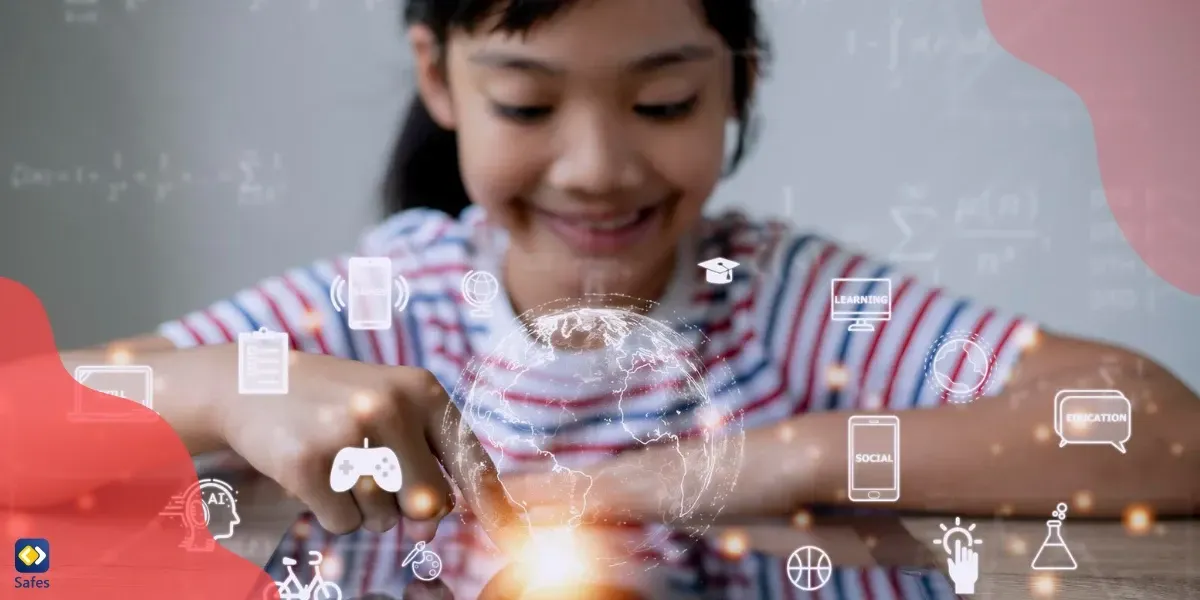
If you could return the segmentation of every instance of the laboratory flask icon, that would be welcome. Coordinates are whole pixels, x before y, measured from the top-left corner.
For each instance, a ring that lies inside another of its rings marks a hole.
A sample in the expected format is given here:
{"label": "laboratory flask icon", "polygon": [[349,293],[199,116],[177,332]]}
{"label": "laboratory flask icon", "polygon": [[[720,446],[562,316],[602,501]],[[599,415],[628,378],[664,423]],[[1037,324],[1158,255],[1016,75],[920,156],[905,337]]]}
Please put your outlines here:
{"label": "laboratory flask icon", "polygon": [[1063,521],[1066,517],[1067,507],[1066,503],[1059,503],[1053,514],[1055,518],[1046,522],[1047,528],[1046,538],[1033,559],[1031,566],[1033,570],[1050,571],[1069,571],[1077,569],[1077,563],[1066,544],[1061,531]]}

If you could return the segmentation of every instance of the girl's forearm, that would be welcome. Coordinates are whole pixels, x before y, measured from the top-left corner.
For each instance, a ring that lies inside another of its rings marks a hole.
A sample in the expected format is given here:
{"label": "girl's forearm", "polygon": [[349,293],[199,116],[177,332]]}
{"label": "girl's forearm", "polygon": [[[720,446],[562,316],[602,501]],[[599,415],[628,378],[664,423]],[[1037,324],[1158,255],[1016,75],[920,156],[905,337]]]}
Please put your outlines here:
{"label": "girl's forearm", "polygon": [[[894,412],[901,420],[901,474],[900,501],[885,506],[899,510],[984,515],[1048,516],[1058,502],[1067,502],[1079,515],[1104,518],[1118,516],[1132,503],[1144,503],[1161,515],[1192,514],[1200,503],[1200,434],[1200,400],[1165,370],[1148,362],[1135,369],[1116,369],[1099,388],[1122,390],[1133,404],[1132,432],[1125,455],[1109,445],[1069,445],[1061,448],[1053,427],[1054,399],[1058,389],[1079,389],[1078,370],[1069,375],[1046,373],[996,397],[976,400],[970,404]],[[799,456],[784,471],[790,498],[773,498],[773,508],[811,504],[847,504],[847,413],[822,413],[803,416],[756,434],[746,453],[751,460],[764,461],[770,456]],[[765,480],[746,482],[749,487],[770,484]],[[742,470],[755,479],[755,469]]]}
{"label": "girl's forearm", "polygon": [[124,349],[92,349],[64,352],[59,357],[68,374],[72,374],[76,367],[88,365],[131,364],[149,366],[154,374],[153,410],[171,426],[193,456],[226,448],[219,426],[221,400],[236,395],[236,363],[224,345],[182,350],[168,349],[132,352]]}
{"label": "girl's forearm", "polygon": [[[225,448],[219,429],[219,396],[228,387],[236,391],[236,371],[231,385],[226,381],[230,374],[221,352],[205,349],[182,351],[138,352],[130,358],[100,350],[87,350],[28,357],[0,365],[0,392],[15,408],[14,422],[24,425],[7,429],[5,442],[12,448],[42,448],[41,460],[28,466],[56,465],[46,472],[20,474],[0,484],[0,500],[13,507],[56,505],[108,484],[116,473],[131,474],[160,471],[164,466],[187,456],[173,452],[181,439],[188,455],[195,455]],[[174,431],[158,426],[122,426],[69,421],[77,384],[71,379],[76,366],[116,364],[149,365],[155,373],[154,409]],[[66,369],[61,375],[49,375],[58,368]],[[120,435],[120,443],[114,443],[114,435]],[[65,438],[70,442],[52,443]]]}

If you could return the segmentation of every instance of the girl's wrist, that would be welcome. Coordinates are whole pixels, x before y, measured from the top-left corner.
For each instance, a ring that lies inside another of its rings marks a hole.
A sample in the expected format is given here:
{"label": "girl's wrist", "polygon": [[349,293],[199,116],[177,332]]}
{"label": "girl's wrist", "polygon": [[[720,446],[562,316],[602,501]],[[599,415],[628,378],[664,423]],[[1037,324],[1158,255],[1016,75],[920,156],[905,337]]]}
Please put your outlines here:
{"label": "girl's wrist", "polygon": [[160,414],[175,430],[193,455],[228,449],[225,425],[230,408],[237,399],[237,347],[233,343],[165,352],[155,358],[157,379],[162,382],[165,394]]}

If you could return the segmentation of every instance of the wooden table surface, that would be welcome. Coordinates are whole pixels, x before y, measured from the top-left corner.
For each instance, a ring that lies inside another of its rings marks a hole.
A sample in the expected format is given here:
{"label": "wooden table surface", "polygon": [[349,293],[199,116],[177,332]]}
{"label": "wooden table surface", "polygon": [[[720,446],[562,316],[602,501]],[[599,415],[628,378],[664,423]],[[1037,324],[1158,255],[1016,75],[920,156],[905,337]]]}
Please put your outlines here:
{"label": "wooden table surface", "polygon": [[[1058,600],[1200,600],[1200,520],[1162,521],[1141,536],[1128,532],[1122,523],[1067,519],[1062,528],[1063,536],[1079,566],[1075,571],[1041,572],[1030,569],[1033,557],[1047,535],[1046,520],[963,520],[964,527],[975,523],[974,537],[979,540],[980,574],[973,599],[992,600],[1051,598]],[[954,517],[858,517],[817,519],[804,531],[788,524],[769,522],[727,524],[711,533],[716,538],[735,532],[746,537],[755,550],[784,557],[803,545],[814,545],[826,550],[835,565],[860,566],[891,566],[935,569],[945,574],[947,553],[933,541],[942,539],[942,525],[954,527]],[[270,511],[242,512],[242,523],[226,547],[259,564],[265,564],[280,539],[302,507],[293,501],[269,503]]]}
{"label": "wooden table surface", "polygon": [[[1067,521],[1062,526],[1063,537],[1078,565],[1076,571],[1033,571],[1031,561],[1048,533],[1045,521],[1027,520],[963,521],[964,526],[975,523],[974,537],[979,540],[980,575],[973,598],[988,599],[1053,598],[1059,600],[1158,600],[1200,599],[1200,520],[1161,522],[1144,535],[1131,535],[1121,522]],[[815,545],[827,551],[835,565],[880,566],[905,566],[936,569],[946,574],[948,554],[934,541],[943,538],[941,526],[954,527],[953,517],[857,518],[842,523],[817,521],[808,531],[772,524],[740,526],[756,549],[784,557],[801,545]]]}

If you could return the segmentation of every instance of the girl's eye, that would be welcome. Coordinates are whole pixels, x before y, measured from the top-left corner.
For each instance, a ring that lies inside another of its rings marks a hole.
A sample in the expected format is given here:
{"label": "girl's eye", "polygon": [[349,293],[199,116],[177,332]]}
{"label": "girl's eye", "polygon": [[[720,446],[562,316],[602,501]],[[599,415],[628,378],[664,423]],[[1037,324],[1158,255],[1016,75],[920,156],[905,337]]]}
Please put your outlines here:
{"label": "girl's eye", "polygon": [[672,120],[684,117],[691,113],[698,102],[699,96],[697,95],[680,102],[665,104],[639,104],[634,108],[638,113],[649,118],[661,120]]}
{"label": "girl's eye", "polygon": [[518,106],[493,103],[493,109],[501,117],[514,121],[522,123],[527,123],[534,122],[550,114],[552,110],[551,107],[541,106]]}

